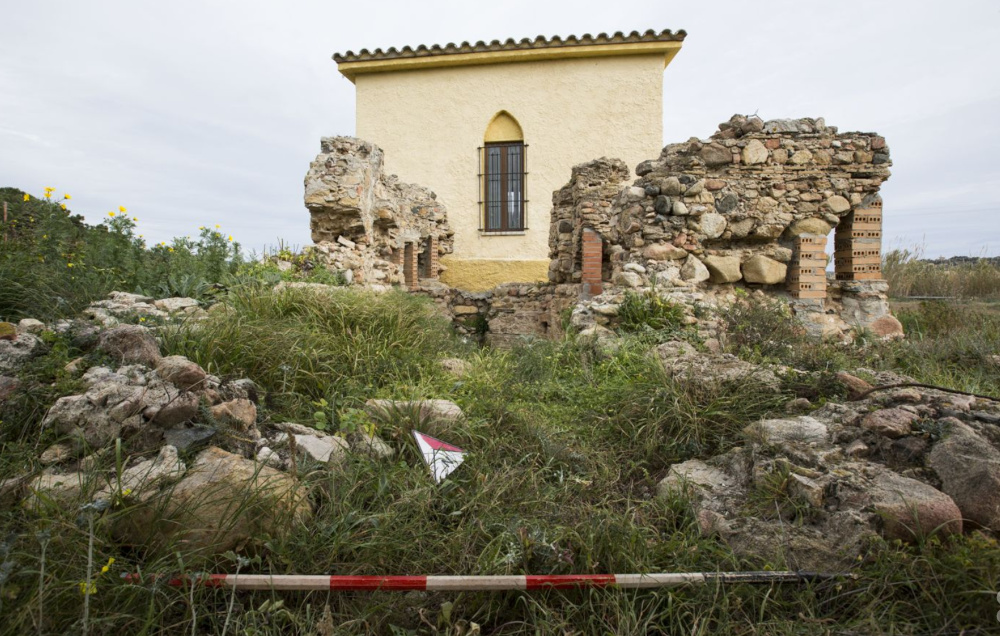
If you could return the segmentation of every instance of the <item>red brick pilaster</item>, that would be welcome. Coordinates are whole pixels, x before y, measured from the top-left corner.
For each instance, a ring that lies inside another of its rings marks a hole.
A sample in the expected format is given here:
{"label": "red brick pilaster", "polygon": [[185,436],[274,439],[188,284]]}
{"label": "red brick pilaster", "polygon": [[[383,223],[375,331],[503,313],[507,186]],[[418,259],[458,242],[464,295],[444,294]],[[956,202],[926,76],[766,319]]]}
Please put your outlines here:
{"label": "red brick pilaster", "polygon": [[581,296],[589,297],[602,293],[602,255],[603,249],[601,236],[589,228],[584,228],[582,235],[582,281]]}
{"label": "red brick pilaster", "polygon": [[436,236],[432,235],[428,237],[427,246],[428,253],[427,258],[427,278],[438,278],[438,240]]}
{"label": "red brick pilaster", "polygon": [[415,246],[412,242],[407,242],[403,251],[403,266],[405,282],[410,289],[416,289],[419,281],[418,272],[418,255]]}

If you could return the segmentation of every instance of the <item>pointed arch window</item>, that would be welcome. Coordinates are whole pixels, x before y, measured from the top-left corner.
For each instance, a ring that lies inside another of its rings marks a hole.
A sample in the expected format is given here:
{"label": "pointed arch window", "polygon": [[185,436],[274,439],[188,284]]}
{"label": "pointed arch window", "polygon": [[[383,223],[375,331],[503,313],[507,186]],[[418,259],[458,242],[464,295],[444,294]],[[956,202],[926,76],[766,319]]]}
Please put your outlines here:
{"label": "pointed arch window", "polygon": [[527,228],[526,217],[526,164],[526,146],[521,128],[517,121],[505,111],[501,111],[493,119],[487,129],[483,145],[480,149],[481,229],[488,233],[521,232]]}

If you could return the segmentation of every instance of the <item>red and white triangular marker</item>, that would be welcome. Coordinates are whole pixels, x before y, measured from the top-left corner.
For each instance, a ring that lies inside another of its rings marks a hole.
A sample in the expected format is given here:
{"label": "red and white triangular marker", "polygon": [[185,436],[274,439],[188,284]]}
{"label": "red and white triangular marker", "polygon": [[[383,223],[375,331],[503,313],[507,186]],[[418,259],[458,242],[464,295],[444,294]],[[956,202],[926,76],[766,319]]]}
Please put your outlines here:
{"label": "red and white triangular marker", "polygon": [[438,484],[463,463],[465,451],[459,448],[427,435],[414,430],[413,435],[420,450],[423,458],[431,472],[432,476]]}

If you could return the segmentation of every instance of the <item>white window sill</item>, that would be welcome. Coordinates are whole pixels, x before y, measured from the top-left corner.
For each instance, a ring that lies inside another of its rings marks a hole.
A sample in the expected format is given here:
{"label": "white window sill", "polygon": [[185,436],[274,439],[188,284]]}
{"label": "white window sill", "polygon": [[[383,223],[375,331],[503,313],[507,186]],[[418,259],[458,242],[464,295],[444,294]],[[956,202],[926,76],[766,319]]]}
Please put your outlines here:
{"label": "white window sill", "polygon": [[526,235],[526,231],[523,230],[519,231],[493,231],[479,230],[479,234],[484,237],[495,236],[522,236]]}

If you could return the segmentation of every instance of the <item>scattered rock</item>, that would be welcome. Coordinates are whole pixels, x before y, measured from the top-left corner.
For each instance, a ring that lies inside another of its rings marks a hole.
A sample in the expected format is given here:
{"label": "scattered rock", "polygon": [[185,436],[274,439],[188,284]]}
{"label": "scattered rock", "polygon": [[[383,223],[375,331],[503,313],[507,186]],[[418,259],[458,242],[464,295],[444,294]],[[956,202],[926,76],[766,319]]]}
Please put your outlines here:
{"label": "scattered rock", "polygon": [[120,480],[114,477],[108,487],[103,490],[98,496],[108,499],[119,497],[127,501],[144,501],[155,495],[161,486],[183,476],[186,470],[184,462],[179,459],[177,449],[170,445],[164,445],[156,457],[139,463],[122,471]]}
{"label": "scattered rock", "polygon": [[161,358],[156,367],[156,373],[164,380],[184,391],[202,388],[207,375],[205,371],[197,364],[182,356],[174,355]]}
{"label": "scattered rock", "polygon": [[788,491],[791,496],[807,503],[814,508],[819,509],[823,508],[824,494],[824,487],[812,479],[795,473],[789,473]]}
{"label": "scattered rock", "polygon": [[849,399],[857,399],[862,395],[872,390],[874,387],[864,380],[848,373],[840,371],[835,374],[835,378],[848,390]]}
{"label": "scattered rock", "polygon": [[203,425],[195,425],[190,427],[186,427],[172,428],[164,431],[163,436],[165,442],[170,445],[175,447],[179,452],[190,452],[208,444],[215,436],[219,432],[214,427]]}
{"label": "scattered rock", "polygon": [[39,460],[41,464],[46,466],[50,465],[63,463],[73,458],[75,454],[73,448],[66,444],[54,444],[48,448],[40,455]]}
{"label": "scattered rock", "polygon": [[1000,452],[968,426],[955,418],[946,418],[941,421],[947,423],[949,430],[946,437],[934,445],[928,457],[928,465],[935,470],[942,483],[942,490],[952,498],[967,519],[979,525],[1000,532]]}
{"label": "scattered rock", "polygon": [[20,333],[28,333],[36,335],[42,333],[45,329],[45,323],[39,320],[30,318],[25,318],[20,320],[17,326],[17,331]]}
{"label": "scattered rock", "polygon": [[756,389],[771,392],[780,392],[780,380],[771,370],[741,360],[730,354],[714,354],[698,352],[686,342],[673,341],[657,346],[652,353],[660,360],[668,376],[676,382],[698,386],[728,384],[752,385]]}
{"label": "scattered rock", "polygon": [[875,511],[882,517],[884,525],[883,534],[889,539],[913,540],[937,532],[944,534],[960,534],[962,530],[962,513],[951,497],[924,483],[889,471],[884,471],[877,476],[871,485],[869,491]]}
{"label": "scattered rock", "polygon": [[785,411],[789,413],[796,414],[807,413],[812,410],[812,403],[806,398],[795,398],[785,404]]}
{"label": "scattered rock", "polygon": [[42,342],[38,337],[30,333],[16,334],[16,329],[11,325],[15,332],[11,338],[0,339],[0,374],[7,373],[15,373],[32,359],[41,354],[43,349]]}
{"label": "scattered rock", "polygon": [[687,488],[693,489],[694,494],[699,497],[709,496],[714,492],[724,492],[732,488],[734,484],[733,480],[723,471],[707,464],[701,460],[693,459],[682,463],[671,465],[666,477],[658,483],[658,494],[662,497],[668,497],[673,493],[684,493]]}
{"label": "scattered rock", "polygon": [[50,505],[72,509],[84,502],[86,495],[93,490],[93,482],[82,472],[71,472],[59,474],[47,469],[28,483],[28,495],[24,503],[27,508],[38,511]]}
{"label": "scattered rock", "polygon": [[813,443],[820,444],[827,443],[829,436],[827,426],[822,422],[810,416],[801,416],[793,418],[763,420],[744,429],[744,433],[751,437],[772,445],[782,445],[792,442],[807,444]]}
{"label": "scattered rock", "polygon": [[372,416],[385,420],[390,420],[396,417],[422,422],[430,420],[442,422],[452,422],[464,419],[464,414],[459,406],[452,401],[437,399],[417,401],[398,401],[382,399],[371,399],[366,402],[365,409]]}
{"label": "scattered rock", "polygon": [[463,378],[468,375],[471,371],[472,366],[468,361],[457,358],[448,358],[439,361],[439,364],[443,370],[457,378]]}
{"label": "scattered rock", "polygon": [[890,438],[897,438],[910,434],[913,423],[920,418],[914,413],[900,408],[883,409],[870,413],[863,418],[861,426],[865,429]]}
{"label": "scattered rock", "polygon": [[902,324],[893,315],[886,315],[877,319],[870,324],[868,328],[875,336],[884,339],[890,339],[901,338],[905,336]]}
{"label": "scattered rock", "polygon": [[133,363],[155,368],[161,357],[158,343],[150,331],[140,326],[134,325],[123,325],[113,327],[101,333],[98,344],[99,349],[121,363]]}
{"label": "scattered rock", "polygon": [[159,299],[154,302],[154,306],[159,310],[171,313],[183,312],[200,307],[199,302],[193,298],[181,297]]}
{"label": "scattered rock", "polygon": [[255,404],[248,399],[238,398],[212,406],[210,412],[212,417],[221,424],[228,425],[241,432],[245,432],[254,427],[257,417],[257,410]]}
{"label": "scattered rock", "polygon": [[261,447],[256,456],[257,461],[262,464],[270,466],[277,469],[283,469],[285,464],[284,460],[280,456],[280,455],[269,447],[265,446]]}
{"label": "scattered rock", "polygon": [[380,437],[363,432],[356,432],[349,436],[349,441],[352,449],[355,453],[366,454],[378,459],[387,459],[395,456],[395,450],[384,441]]}
{"label": "scattered rock", "polygon": [[[347,456],[349,445],[342,437],[312,434],[293,434],[296,451],[318,462],[330,465],[339,465]],[[275,441],[279,443],[288,441],[288,434],[279,434]]]}
{"label": "scattered rock", "polygon": [[125,541],[136,545],[155,544],[170,537],[176,541],[173,545],[186,551],[219,554],[256,539],[268,536],[280,536],[294,525],[306,522],[312,513],[306,490],[291,477],[274,469],[211,446],[200,453],[187,473],[174,487],[147,501],[144,506],[138,506],[116,526],[116,534]]}

